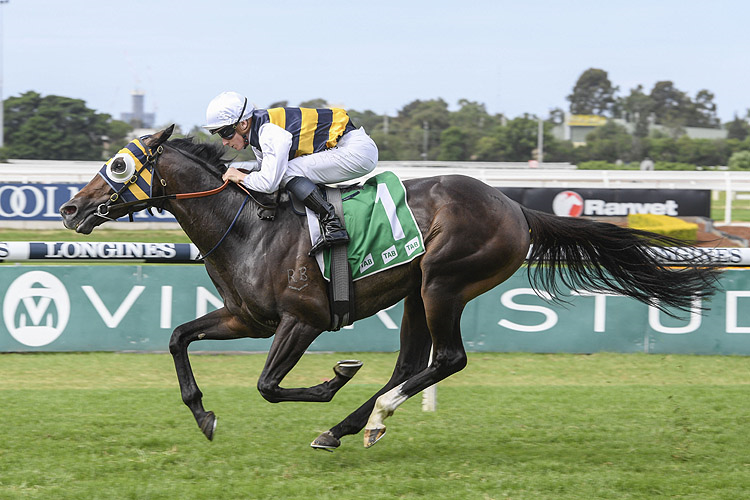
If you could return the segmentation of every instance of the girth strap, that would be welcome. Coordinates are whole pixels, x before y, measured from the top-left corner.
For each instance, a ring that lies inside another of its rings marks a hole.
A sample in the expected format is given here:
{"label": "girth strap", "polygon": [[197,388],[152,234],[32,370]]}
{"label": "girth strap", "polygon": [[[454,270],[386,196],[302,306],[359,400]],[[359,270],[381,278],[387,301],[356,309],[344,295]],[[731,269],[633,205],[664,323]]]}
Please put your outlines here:
{"label": "girth strap", "polygon": [[[331,315],[331,331],[337,331],[342,327],[350,324],[353,316],[353,286],[352,275],[347,256],[347,245],[336,245],[331,248],[331,279],[329,283],[329,292]],[[345,228],[342,199],[340,189],[326,186],[326,197],[333,206]]]}

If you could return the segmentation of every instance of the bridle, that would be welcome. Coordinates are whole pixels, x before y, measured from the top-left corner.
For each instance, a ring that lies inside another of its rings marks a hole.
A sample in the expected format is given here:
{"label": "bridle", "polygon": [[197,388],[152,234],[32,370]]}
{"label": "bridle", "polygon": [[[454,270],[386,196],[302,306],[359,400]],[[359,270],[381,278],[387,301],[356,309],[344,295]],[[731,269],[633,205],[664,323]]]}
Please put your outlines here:
{"label": "bridle", "polygon": [[[171,200],[179,200],[205,197],[215,195],[223,191],[232,182],[228,180],[224,181],[222,185],[215,189],[186,193],[163,194],[158,196],[153,196],[153,183],[157,178],[164,191],[168,184],[158,169],[158,160],[165,150],[161,144],[154,151],[143,143],[143,137],[131,142],[117,154],[127,154],[135,159],[136,169],[131,177],[124,182],[118,182],[112,178],[107,167],[116,157],[106,163],[99,173],[115,192],[110,196],[108,200],[97,207],[94,215],[110,221],[117,220],[109,216],[111,208],[126,209],[131,222],[133,221],[133,212],[153,207],[162,210],[165,202]],[[203,256],[199,256],[196,260],[204,259],[215,250],[225,239],[234,226],[246,204],[250,198],[263,209],[272,209],[273,207],[260,203],[250,191],[240,184],[235,185],[247,195],[230,225],[222,237],[212,249]],[[197,162],[202,168],[215,176],[220,176],[205,165],[203,161],[199,161],[177,148],[173,149],[187,158]]]}
{"label": "bridle", "polygon": [[[123,208],[132,209],[128,211],[128,215],[132,217],[133,212],[152,207],[162,209],[165,201],[203,197],[217,194],[225,189],[230,181],[225,181],[220,187],[211,190],[188,193],[165,194],[158,196],[152,196],[153,182],[156,178],[164,189],[168,184],[159,172],[157,166],[159,157],[164,151],[163,146],[159,145],[154,153],[151,148],[145,147],[146,151],[140,166],[130,178],[125,183],[118,183],[107,176],[102,168],[100,174],[104,179],[115,191],[106,202],[98,205],[95,215],[111,221],[116,220],[109,216],[110,208],[114,205],[119,209]],[[148,185],[148,189],[145,197],[139,197],[131,192],[133,186],[137,185],[147,171],[151,179]],[[125,197],[125,193],[130,193],[130,197],[136,197],[132,200],[117,202]],[[178,148],[174,150],[182,153]],[[251,194],[245,190],[248,195]]]}

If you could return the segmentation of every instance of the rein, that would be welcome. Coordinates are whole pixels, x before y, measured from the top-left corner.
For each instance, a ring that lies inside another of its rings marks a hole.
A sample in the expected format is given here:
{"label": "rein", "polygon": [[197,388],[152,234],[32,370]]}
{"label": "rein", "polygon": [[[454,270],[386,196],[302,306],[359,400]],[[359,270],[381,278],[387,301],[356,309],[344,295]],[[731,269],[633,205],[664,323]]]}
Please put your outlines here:
{"label": "rein", "polygon": [[[132,223],[132,212],[151,207],[163,208],[163,202],[170,200],[176,200],[191,199],[215,195],[223,191],[232,181],[227,180],[219,187],[211,190],[183,193],[168,194],[157,196],[151,196],[151,187],[154,178],[158,177],[162,187],[166,188],[167,184],[163,177],[158,173],[157,166],[159,156],[165,151],[161,144],[152,155],[150,147],[143,158],[142,166],[104,203],[100,204],[97,208],[95,215],[111,221],[116,220],[109,216],[110,208],[116,203],[117,208],[132,208],[136,210],[129,210],[128,214]],[[144,170],[151,174],[151,180],[149,192],[146,197],[130,201],[116,202],[123,197],[124,193],[142,177]],[[200,256],[195,260],[203,260],[221,245],[237,221],[248,200],[251,199],[263,209],[269,209],[274,208],[258,201],[256,197],[243,185],[237,183],[237,187],[244,191],[247,195],[231,223],[224,234],[212,249],[204,255]],[[113,190],[117,187],[106,174],[101,174]],[[179,149],[175,148],[177,152],[190,159],[189,155]],[[197,163],[214,175],[217,175],[199,161]],[[101,172],[106,172],[104,167]]]}

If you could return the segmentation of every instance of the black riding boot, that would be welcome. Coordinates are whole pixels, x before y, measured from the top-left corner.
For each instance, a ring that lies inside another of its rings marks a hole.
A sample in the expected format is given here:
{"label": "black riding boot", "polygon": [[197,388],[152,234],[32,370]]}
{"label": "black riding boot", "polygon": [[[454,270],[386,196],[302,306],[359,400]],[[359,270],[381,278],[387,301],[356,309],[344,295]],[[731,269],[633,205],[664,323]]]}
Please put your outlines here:
{"label": "black riding boot", "polygon": [[349,242],[349,236],[340,219],[335,213],[333,206],[324,198],[322,193],[318,186],[308,179],[303,177],[294,177],[286,184],[286,188],[304,203],[304,205],[318,215],[319,220],[321,227],[321,236],[313,246],[309,254],[311,256],[323,249],[335,245],[343,244]]}

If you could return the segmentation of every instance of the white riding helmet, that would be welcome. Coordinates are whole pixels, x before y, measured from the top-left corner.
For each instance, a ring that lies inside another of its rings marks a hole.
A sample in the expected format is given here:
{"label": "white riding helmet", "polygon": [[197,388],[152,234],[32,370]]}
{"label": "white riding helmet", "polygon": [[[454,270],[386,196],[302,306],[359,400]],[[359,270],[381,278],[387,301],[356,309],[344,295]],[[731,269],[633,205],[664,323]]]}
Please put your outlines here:
{"label": "white riding helmet", "polygon": [[207,107],[206,114],[206,123],[203,128],[213,131],[222,127],[235,124],[250,117],[254,109],[252,105],[248,105],[247,98],[237,92],[227,91],[220,94],[210,101]]}

